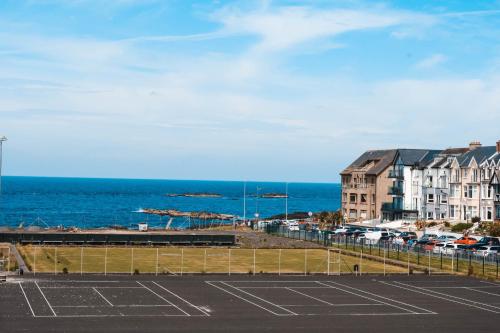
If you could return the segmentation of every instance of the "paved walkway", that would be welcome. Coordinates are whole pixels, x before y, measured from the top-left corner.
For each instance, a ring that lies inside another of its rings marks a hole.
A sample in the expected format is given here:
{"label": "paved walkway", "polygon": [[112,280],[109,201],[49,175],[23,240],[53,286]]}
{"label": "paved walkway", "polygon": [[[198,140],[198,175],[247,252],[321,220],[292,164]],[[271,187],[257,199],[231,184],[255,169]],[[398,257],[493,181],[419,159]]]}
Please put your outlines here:
{"label": "paved walkway", "polygon": [[18,264],[19,269],[22,269],[25,273],[29,273],[30,271],[26,264],[25,263],[22,257],[18,251],[16,247],[16,246],[11,244],[10,247],[11,253],[14,254],[15,257]]}

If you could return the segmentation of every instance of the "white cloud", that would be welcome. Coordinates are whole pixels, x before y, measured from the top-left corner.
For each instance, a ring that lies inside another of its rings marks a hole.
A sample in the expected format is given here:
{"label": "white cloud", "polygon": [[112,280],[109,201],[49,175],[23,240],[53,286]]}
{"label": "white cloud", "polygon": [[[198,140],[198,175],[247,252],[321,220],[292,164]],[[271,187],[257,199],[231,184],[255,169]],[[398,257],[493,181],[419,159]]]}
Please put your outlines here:
{"label": "white cloud", "polygon": [[442,54],[434,54],[430,56],[423,59],[416,64],[415,67],[419,69],[428,69],[433,68],[441,64],[445,63],[448,59],[449,58]]}

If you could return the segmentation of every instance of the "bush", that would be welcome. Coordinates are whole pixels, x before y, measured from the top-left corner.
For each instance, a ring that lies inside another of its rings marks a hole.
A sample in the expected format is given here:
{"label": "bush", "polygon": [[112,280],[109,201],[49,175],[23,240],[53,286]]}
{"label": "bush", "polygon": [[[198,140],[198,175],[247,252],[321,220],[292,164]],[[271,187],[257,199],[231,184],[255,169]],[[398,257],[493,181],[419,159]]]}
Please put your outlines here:
{"label": "bush", "polygon": [[473,223],[477,223],[481,222],[481,218],[478,216],[474,216],[476,217],[472,217],[471,222]]}
{"label": "bush", "polygon": [[463,232],[463,231],[472,227],[472,224],[468,223],[459,223],[453,226],[452,225],[451,231],[454,232]]}
{"label": "bush", "polygon": [[449,228],[451,225],[449,221],[445,221],[444,224],[445,227]]}
{"label": "bush", "polygon": [[135,275],[139,275],[140,274],[139,269],[134,269],[134,273],[133,274]]}
{"label": "bush", "polygon": [[431,222],[426,226],[431,227],[438,225],[437,224],[437,222],[433,222],[435,221]]}
{"label": "bush", "polygon": [[67,267],[64,267],[62,270],[63,274],[68,274],[68,270]]}
{"label": "bush", "polygon": [[489,235],[493,237],[500,237],[500,224],[499,222],[495,222],[491,224],[488,231]]}

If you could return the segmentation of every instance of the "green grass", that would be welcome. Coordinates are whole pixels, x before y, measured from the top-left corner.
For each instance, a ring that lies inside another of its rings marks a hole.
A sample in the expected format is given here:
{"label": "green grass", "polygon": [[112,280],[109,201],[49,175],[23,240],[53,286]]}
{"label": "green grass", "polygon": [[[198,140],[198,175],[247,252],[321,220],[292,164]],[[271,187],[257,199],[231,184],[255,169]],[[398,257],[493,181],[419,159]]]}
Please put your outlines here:
{"label": "green grass", "polygon": [[[132,274],[136,270],[141,273],[171,273],[175,274],[200,273],[261,273],[324,274],[328,272],[328,251],[324,249],[255,249],[247,249],[172,247],[155,248],[145,247],[72,247],[18,246],[19,251],[28,265],[38,273],[60,273],[66,268],[69,273],[127,273]],[[381,263],[347,255],[340,255],[330,252],[330,273],[352,273],[354,264],[361,265],[361,273],[404,273],[408,271],[404,268]]]}

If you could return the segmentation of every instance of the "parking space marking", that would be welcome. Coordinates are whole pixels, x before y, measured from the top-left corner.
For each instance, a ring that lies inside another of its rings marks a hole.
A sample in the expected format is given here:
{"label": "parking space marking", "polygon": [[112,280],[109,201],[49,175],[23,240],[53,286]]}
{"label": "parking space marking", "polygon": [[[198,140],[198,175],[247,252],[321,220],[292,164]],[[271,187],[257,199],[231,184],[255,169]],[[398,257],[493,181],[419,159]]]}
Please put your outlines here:
{"label": "parking space marking", "polygon": [[[323,283],[316,280],[316,282],[323,285],[327,285],[333,284],[331,287],[342,291],[356,295],[360,297],[364,298],[393,307],[403,310],[410,313],[417,314],[438,314],[434,312],[414,305],[392,299],[384,296],[379,295],[366,291],[346,285],[331,281],[324,281],[327,283]],[[408,307],[420,310],[425,312],[424,313],[418,312],[396,305],[392,304],[373,298],[374,297],[380,298],[391,302],[401,304]],[[354,290],[355,292],[347,290],[346,289]],[[372,297],[364,295],[363,294],[371,295]]]}
{"label": "parking space marking", "polygon": [[148,290],[152,293],[159,297],[161,299],[175,307],[180,311],[184,313],[187,316],[191,316],[191,315],[174,304],[151,289],[144,285],[138,281],[135,281],[140,285],[144,287],[144,288]]}
{"label": "parking space marking", "polygon": [[111,307],[115,306],[95,288],[97,287],[95,287],[93,288],[92,288],[96,293],[102,297],[102,300],[103,298],[105,302],[107,302]]}
{"label": "parking space marking", "polygon": [[[436,291],[414,286],[403,283],[396,281],[392,281],[396,284],[392,284],[384,281],[379,281],[379,282],[390,286],[408,290],[417,293],[445,300],[451,302],[463,305],[480,309],[486,311],[494,313],[500,313],[500,312],[486,308],[489,307],[495,308],[499,310],[500,308],[490,305],[455,296],[450,295],[445,293],[441,293]],[[474,303],[476,304],[469,304]],[[479,304],[481,305],[474,305]]]}
{"label": "parking space marking", "polygon": [[53,308],[52,307],[50,303],[41,289],[38,284],[36,280],[35,283],[35,284],[39,290],[43,297],[47,303],[50,309],[54,315],[56,318],[57,316],[57,315]]}
{"label": "parking space marking", "polygon": [[21,282],[19,282],[19,285],[22,292],[28,305],[31,312],[34,318],[35,316],[36,318],[36,316],[30,303],[25,292],[23,287],[22,286]]}
{"label": "parking space marking", "polygon": [[477,290],[473,288],[475,287],[465,287],[465,289],[473,291],[480,293],[496,296],[500,297],[500,294],[493,293],[482,290]]}
{"label": "parking space marking", "polygon": [[304,296],[315,300],[317,301],[331,306],[335,304],[333,304],[331,303],[323,300],[316,297],[314,297],[305,293],[295,290],[289,287],[285,287],[284,289],[288,290],[293,292]]}
{"label": "parking space marking", "polygon": [[153,284],[157,285],[157,286],[171,294],[176,297],[190,306],[194,308],[202,313],[207,316],[211,316],[210,315],[209,313],[194,305],[185,299],[174,293],[168,289],[157,283],[158,282],[153,281]]}

